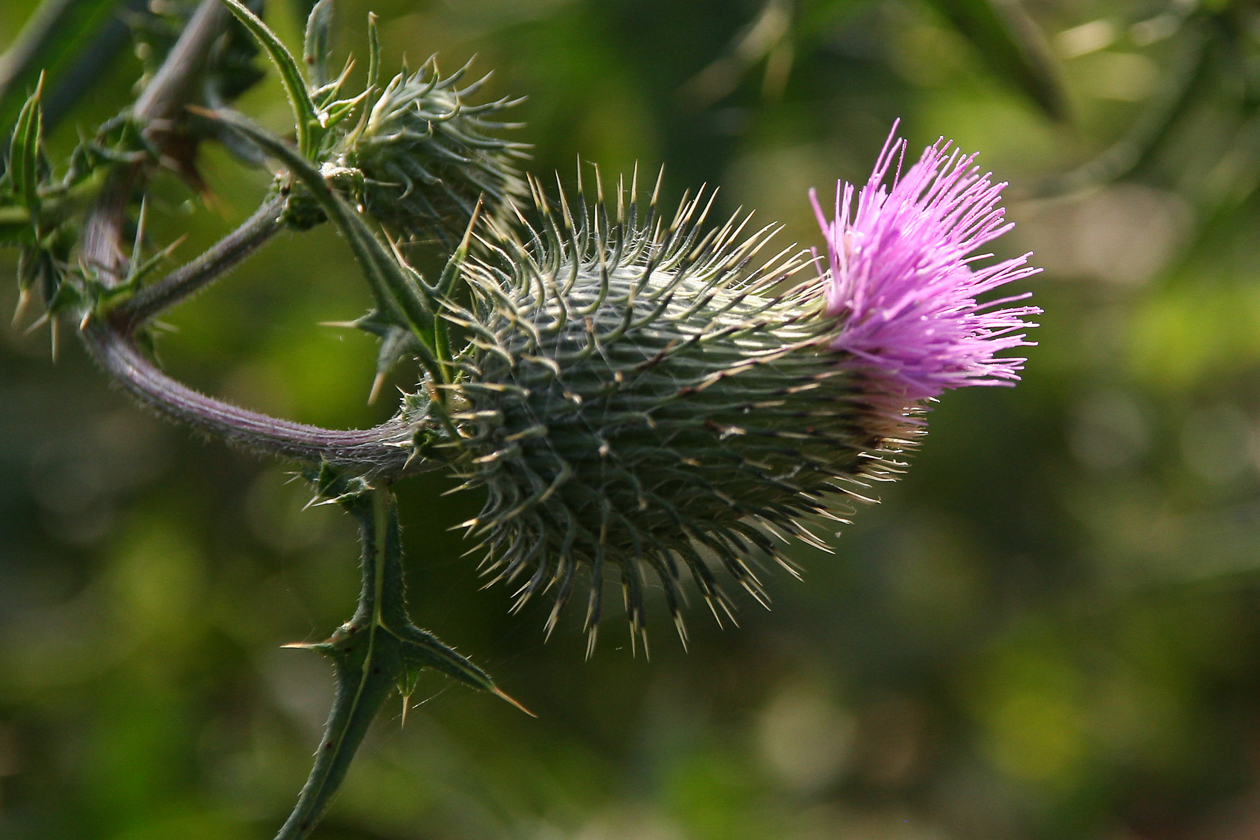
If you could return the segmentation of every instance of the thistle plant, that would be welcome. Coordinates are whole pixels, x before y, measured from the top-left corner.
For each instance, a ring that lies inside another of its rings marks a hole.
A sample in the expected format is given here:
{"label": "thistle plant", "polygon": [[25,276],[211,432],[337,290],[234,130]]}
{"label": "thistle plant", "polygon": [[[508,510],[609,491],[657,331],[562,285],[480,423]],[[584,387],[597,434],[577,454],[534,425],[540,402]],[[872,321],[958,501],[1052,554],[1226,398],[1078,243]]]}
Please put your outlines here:
{"label": "thistle plant", "polygon": [[[434,61],[383,84],[373,21],[367,86],[355,94],[326,65],[332,5],[321,0],[310,14],[302,62],[239,0],[204,0],[134,106],[85,143],[59,176],[43,151],[39,88],[21,112],[0,182],[4,243],[23,249],[18,283],[43,295],[48,323],[70,320],[100,365],[138,399],[171,418],[232,443],[297,462],[320,502],[339,504],[360,523],[362,584],[357,611],[324,642],[301,645],[333,659],[336,695],[309,780],[279,838],[307,837],[327,807],[378,708],[394,690],[409,696],[421,669],[431,668],[512,702],[483,670],[413,623],[407,612],[393,483],[420,471],[447,470],[485,499],[480,515],[463,524],[486,577],[513,587],[516,609],[544,594],[553,600],[545,634],[581,589],[590,656],[595,649],[607,578],[620,581],[634,646],[647,650],[647,588],[654,579],[684,646],[683,603],[693,586],[719,623],[734,621],[738,603],[722,585],[727,577],[764,605],[770,598],[755,568],[768,558],[797,575],[787,547],[792,539],[826,547],[811,529],[825,517],[844,521],[874,482],[893,479],[923,435],[928,402],[950,388],[1014,383],[1025,360],[1000,354],[1022,346],[1035,309],[1016,296],[981,302],[980,296],[1035,272],[1025,257],[995,262],[975,251],[1010,228],[997,201],[1002,188],[942,141],[902,173],[905,142],[890,137],[863,189],[840,184],[831,220],[814,199],[827,254],[772,246],[776,225],[753,229],[748,215],[711,224],[712,193],[686,197],[672,214],[660,208],[660,178],[649,191],[636,174],[606,184],[597,171],[572,193],[520,174],[524,150],[500,115],[513,100],[476,103],[476,83],[459,88],[462,72],[443,78]],[[414,361],[419,381],[390,421],[369,430],[327,430],[250,412],[190,389],[163,373],[151,358],[150,319],[217,279],[281,230],[302,230],[332,223],[351,247],[374,299],[373,310],[354,323],[381,339],[374,396],[387,370]],[[277,163],[282,172],[259,208],[241,227],[207,252],[158,278],[169,252],[144,253],[145,183],[178,133],[183,137],[222,138]],[[276,65],[294,111],[294,143],[270,134],[197,85],[229,24],[251,34]],[[442,249],[445,268],[430,279],[409,264],[412,248]]]}

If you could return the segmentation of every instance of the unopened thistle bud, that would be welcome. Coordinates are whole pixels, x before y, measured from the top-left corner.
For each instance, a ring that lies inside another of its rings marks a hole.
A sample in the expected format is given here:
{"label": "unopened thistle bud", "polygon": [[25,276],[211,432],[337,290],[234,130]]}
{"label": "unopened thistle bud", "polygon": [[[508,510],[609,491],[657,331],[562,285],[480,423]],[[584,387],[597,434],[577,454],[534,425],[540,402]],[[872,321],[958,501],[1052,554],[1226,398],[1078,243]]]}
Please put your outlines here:
{"label": "unopened thistle bud", "polygon": [[523,243],[505,234],[488,237],[491,255],[464,267],[474,297],[468,309],[450,303],[448,318],[472,335],[451,400],[460,468],[468,486],[485,488],[488,501],[468,528],[484,542],[487,572],[514,585],[517,609],[538,592],[554,593],[548,633],[582,577],[589,578],[586,624],[593,645],[605,575],[619,576],[634,637],[644,635],[643,593],[648,574],[659,581],[681,637],[686,636],[679,610],[682,576],[690,576],[719,621],[734,609],[712,571],[719,564],[760,602],[768,600],[750,564],[762,555],[793,569],[781,552],[788,535],[819,545],[802,520],[805,515],[847,513],[843,497],[862,499],[869,480],[890,478],[921,431],[922,401],[946,388],[1014,379],[1021,360],[995,360],[994,353],[1026,342],[1012,334],[1033,307],[992,311],[973,296],[1031,272],[1021,260],[972,269],[970,251],[1003,230],[996,188],[975,174],[970,158],[949,157],[937,145],[888,192],[880,185],[901,143],[886,147],[852,223],[842,207],[835,223],[825,223],[832,265],[815,277],[793,282],[809,257],[785,251],[764,261],[757,257],[775,230],[745,234],[746,218],[705,231],[706,201],[694,197],[666,225],[652,204],[640,219],[634,197],[572,208],[563,196],[555,210],[534,184],[539,223],[526,229]]}
{"label": "unopened thistle bud", "polygon": [[359,196],[365,209],[395,235],[409,241],[436,238],[450,244],[460,239],[480,198],[493,215],[506,208],[525,191],[516,165],[527,146],[499,137],[502,131],[516,126],[500,120],[502,112],[517,101],[504,99],[474,105],[469,101],[486,79],[458,88],[467,67],[445,78],[440,76],[433,58],[413,74],[402,73],[392,79],[378,96],[362,128],[350,134],[336,164],[362,172]]}

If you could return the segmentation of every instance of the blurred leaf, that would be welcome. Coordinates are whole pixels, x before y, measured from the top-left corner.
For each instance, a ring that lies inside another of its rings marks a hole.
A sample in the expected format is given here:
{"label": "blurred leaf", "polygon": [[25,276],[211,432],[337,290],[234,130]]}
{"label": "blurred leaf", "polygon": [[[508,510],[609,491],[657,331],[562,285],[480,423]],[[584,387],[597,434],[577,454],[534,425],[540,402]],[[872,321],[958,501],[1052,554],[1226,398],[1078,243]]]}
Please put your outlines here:
{"label": "blurred leaf", "polygon": [[1029,194],[1036,198],[1046,198],[1075,193],[1115,181],[1149,162],[1171,136],[1173,126],[1198,102],[1205,87],[1212,79],[1213,41],[1209,25],[1188,26],[1179,46],[1181,53],[1173,70],[1140,117],[1123,136],[1102,153],[1072,170],[1051,176],[1035,187]]}
{"label": "blurred leaf", "polygon": [[42,140],[42,115],[41,102],[45,76],[41,73],[35,90],[22,106],[11,141],[8,171],[12,181],[14,195],[33,215],[39,210],[39,162]]}
{"label": "blurred leaf", "polygon": [[79,57],[105,27],[114,21],[114,13],[122,0],[44,0],[23,28],[17,39],[0,58],[0,137],[7,135],[8,129],[41,72],[47,72],[54,81]]}
{"label": "blurred leaf", "polygon": [[797,13],[798,17],[795,26],[796,32],[800,35],[813,40],[822,34],[834,29],[839,21],[847,20],[856,13],[870,6],[874,0],[821,0],[818,2],[802,4]]}
{"label": "blurred leaf", "polygon": [[1039,28],[1015,0],[927,0],[973,44],[990,67],[1015,84],[1039,106],[1052,119],[1065,121],[1068,117],[1067,98],[1056,62]]}
{"label": "blurred leaf", "polygon": [[332,0],[319,0],[310,12],[306,25],[303,56],[312,88],[322,88],[329,81],[328,62],[331,45],[330,31],[333,19],[333,7]]}

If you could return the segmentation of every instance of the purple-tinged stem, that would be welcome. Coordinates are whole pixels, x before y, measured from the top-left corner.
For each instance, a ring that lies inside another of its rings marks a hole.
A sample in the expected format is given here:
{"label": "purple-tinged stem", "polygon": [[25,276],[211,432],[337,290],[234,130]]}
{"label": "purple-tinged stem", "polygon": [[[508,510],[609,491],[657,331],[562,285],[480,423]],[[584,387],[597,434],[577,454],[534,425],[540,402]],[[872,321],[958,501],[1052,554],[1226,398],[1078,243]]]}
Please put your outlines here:
{"label": "purple-tinged stem", "polygon": [[[233,443],[274,455],[390,478],[427,468],[426,460],[412,457],[410,442],[417,427],[397,418],[367,430],[330,430],[255,413],[205,395],[167,376],[135,346],[130,334],[136,325],[166,305],[200,288],[239,262],[271,236],[276,229],[274,199],[269,201],[243,226],[198,259],[165,278],[115,316],[88,320],[80,332],[91,355],[133,395],[162,414]],[[218,0],[204,0],[153,81],[138,99],[133,115],[149,124],[155,136],[178,114],[190,83],[229,18]],[[118,286],[125,276],[128,259],[122,244],[130,192],[146,178],[143,164],[136,164],[117,170],[87,216],[83,237],[84,258],[105,285]]]}
{"label": "purple-tinged stem", "polygon": [[[374,428],[358,430],[331,430],[277,418],[247,410],[205,395],[169,377],[144,356],[123,332],[103,321],[90,321],[81,333],[92,356],[134,396],[165,415],[233,443],[270,454],[377,475],[395,477],[407,472],[414,426],[396,418]],[[428,465],[422,459],[415,459],[411,469],[418,472]]]}
{"label": "purple-tinged stem", "polygon": [[130,298],[111,311],[111,319],[124,326],[128,333],[172,305],[198,292],[233,268],[265,243],[284,227],[279,219],[285,205],[285,196],[275,195],[266,201],[239,227],[197,258],[173,271],[161,280],[143,288]]}

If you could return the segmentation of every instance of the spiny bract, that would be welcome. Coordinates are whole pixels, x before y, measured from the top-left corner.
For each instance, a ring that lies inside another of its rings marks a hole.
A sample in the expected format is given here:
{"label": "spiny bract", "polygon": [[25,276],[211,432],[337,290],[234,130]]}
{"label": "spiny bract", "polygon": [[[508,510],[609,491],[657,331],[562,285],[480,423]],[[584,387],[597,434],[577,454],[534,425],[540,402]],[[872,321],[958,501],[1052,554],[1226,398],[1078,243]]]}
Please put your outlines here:
{"label": "spiny bract", "polygon": [[469,101],[488,77],[458,88],[468,66],[442,78],[432,58],[413,74],[404,72],[391,79],[374,104],[362,129],[353,133],[337,164],[359,170],[364,175],[360,198],[367,212],[404,240],[443,239],[448,245],[459,240],[480,198],[494,215],[524,194],[524,184],[515,166],[528,146],[501,138],[498,132],[518,126],[495,118],[520,100],[501,99],[472,106]]}
{"label": "spiny bract", "polygon": [[646,641],[643,596],[646,570],[659,579],[680,636],[687,642],[679,608],[682,570],[686,570],[719,621],[734,609],[710,568],[720,564],[762,604],[767,599],[749,562],[761,553],[791,567],[778,551],[787,534],[818,543],[801,522],[802,513],[829,513],[829,496],[858,494],[867,478],[883,478],[896,463],[885,459],[906,448],[913,426],[891,424],[866,400],[860,372],[841,369],[831,348],[836,321],[822,316],[822,284],[813,279],[782,292],[808,257],[785,251],[763,262],[753,262],[775,231],[770,226],[745,236],[746,217],[706,231],[702,224],[713,198],[685,200],[670,224],[657,215],[655,197],[641,218],[632,181],[628,205],[620,183],[615,203],[549,202],[535,182],[530,183],[540,222],[519,224],[526,241],[497,229],[486,238],[489,256],[468,262],[463,273],[474,295],[469,308],[449,304],[448,318],[471,334],[450,401],[464,486],[485,488],[488,498],[479,516],[466,525],[481,539],[494,581],[516,582],[516,609],[540,592],[555,591],[548,634],[582,574],[590,579],[586,627],[593,648],[605,576],[615,570],[620,578],[633,635]]}

